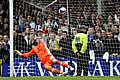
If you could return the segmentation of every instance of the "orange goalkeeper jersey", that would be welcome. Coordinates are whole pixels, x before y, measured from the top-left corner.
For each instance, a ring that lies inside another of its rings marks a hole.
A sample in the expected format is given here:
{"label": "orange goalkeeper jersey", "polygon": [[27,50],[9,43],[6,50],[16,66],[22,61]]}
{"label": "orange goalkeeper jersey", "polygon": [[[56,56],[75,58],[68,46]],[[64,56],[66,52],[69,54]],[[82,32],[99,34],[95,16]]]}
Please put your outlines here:
{"label": "orange goalkeeper jersey", "polygon": [[37,46],[33,47],[31,51],[26,53],[23,53],[22,56],[25,57],[30,57],[35,54],[37,54],[38,57],[41,61],[41,63],[44,59],[45,58],[50,55],[52,55],[42,40],[40,40],[40,42]]}

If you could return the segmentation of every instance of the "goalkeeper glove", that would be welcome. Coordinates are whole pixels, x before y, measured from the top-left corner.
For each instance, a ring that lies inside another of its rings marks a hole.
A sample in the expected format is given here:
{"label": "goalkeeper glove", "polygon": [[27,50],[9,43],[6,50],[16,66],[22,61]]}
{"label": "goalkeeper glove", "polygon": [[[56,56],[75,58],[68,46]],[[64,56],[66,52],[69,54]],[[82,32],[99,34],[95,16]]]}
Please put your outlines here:
{"label": "goalkeeper glove", "polygon": [[14,51],[17,55],[22,56],[22,52],[21,54],[18,50],[14,50]]}
{"label": "goalkeeper glove", "polygon": [[76,55],[80,57],[81,55],[82,57],[82,53],[80,52],[76,52]]}

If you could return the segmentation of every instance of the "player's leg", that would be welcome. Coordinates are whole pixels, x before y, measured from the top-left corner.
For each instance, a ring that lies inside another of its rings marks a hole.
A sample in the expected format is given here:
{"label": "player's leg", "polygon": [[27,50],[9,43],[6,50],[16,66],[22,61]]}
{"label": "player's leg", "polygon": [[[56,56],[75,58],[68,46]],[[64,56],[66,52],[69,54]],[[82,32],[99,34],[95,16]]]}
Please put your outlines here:
{"label": "player's leg", "polygon": [[52,68],[52,66],[49,66],[45,65],[45,69],[50,71],[54,73],[61,74],[65,73],[59,70],[60,69]]}
{"label": "player's leg", "polygon": [[64,72],[59,70],[59,69],[54,68],[52,67],[53,63],[51,60],[47,60],[47,61],[44,65],[45,69],[50,71],[54,73],[60,74],[64,74]]}
{"label": "player's leg", "polygon": [[70,70],[74,70],[74,68],[73,68],[67,64],[54,58],[55,57],[51,57],[50,59],[54,64],[58,64],[64,67],[70,68]]}
{"label": "player's leg", "polygon": [[69,67],[69,65],[63,62],[58,60],[53,57],[50,57],[50,59],[54,64],[58,64],[63,66],[64,67],[70,68]]}
{"label": "player's leg", "polygon": [[82,70],[84,66],[85,68],[84,64],[84,61],[81,55],[77,56],[79,55],[76,55],[77,59],[77,76],[81,76]]}
{"label": "player's leg", "polygon": [[84,66],[86,67],[83,67],[83,74],[84,76],[88,76],[88,70],[89,62],[90,56],[89,58],[89,53],[87,52],[84,56]]}

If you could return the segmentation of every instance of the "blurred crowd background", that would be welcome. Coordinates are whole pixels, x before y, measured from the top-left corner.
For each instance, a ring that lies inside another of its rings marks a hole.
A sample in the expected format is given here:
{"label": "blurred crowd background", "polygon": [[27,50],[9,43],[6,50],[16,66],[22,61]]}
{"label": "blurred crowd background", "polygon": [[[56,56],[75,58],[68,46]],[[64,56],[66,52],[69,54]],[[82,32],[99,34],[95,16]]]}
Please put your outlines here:
{"label": "blurred crowd background", "polygon": [[[110,55],[115,56],[119,56],[120,54],[120,1],[118,0],[100,0],[102,4],[98,4],[97,0],[69,0],[69,22],[67,16],[68,18],[67,13],[61,15],[58,11],[60,7],[67,7],[66,2],[65,0],[59,0],[54,4],[43,10],[42,9],[54,0],[14,0],[14,49],[16,49],[20,51],[21,52],[26,52],[30,50],[33,46],[37,44],[36,41],[37,38],[42,38],[47,46],[48,46],[51,52],[55,55],[59,54],[60,55],[64,56],[68,55],[73,54],[73,51],[71,47],[72,40],[77,32],[78,29],[82,26],[86,27],[87,29],[88,38],[89,50],[94,50],[96,54],[98,57],[103,55],[105,51],[106,52],[109,52]],[[10,39],[9,32],[9,5],[8,0],[1,0],[0,3],[0,58],[3,59],[3,63],[6,62],[10,63],[9,62],[9,37]],[[102,12],[98,13],[98,8],[100,7]]]}

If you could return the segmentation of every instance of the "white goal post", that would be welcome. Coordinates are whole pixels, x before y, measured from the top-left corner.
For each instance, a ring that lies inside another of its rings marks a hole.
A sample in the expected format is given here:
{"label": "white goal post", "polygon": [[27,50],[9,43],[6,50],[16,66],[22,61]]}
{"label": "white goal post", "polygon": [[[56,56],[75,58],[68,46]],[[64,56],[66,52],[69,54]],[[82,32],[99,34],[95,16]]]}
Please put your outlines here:
{"label": "white goal post", "polygon": [[14,61],[13,57],[14,59],[13,50],[13,0],[9,0],[9,16],[10,14],[9,19],[10,33],[10,77],[13,77],[13,71],[14,65]]}

